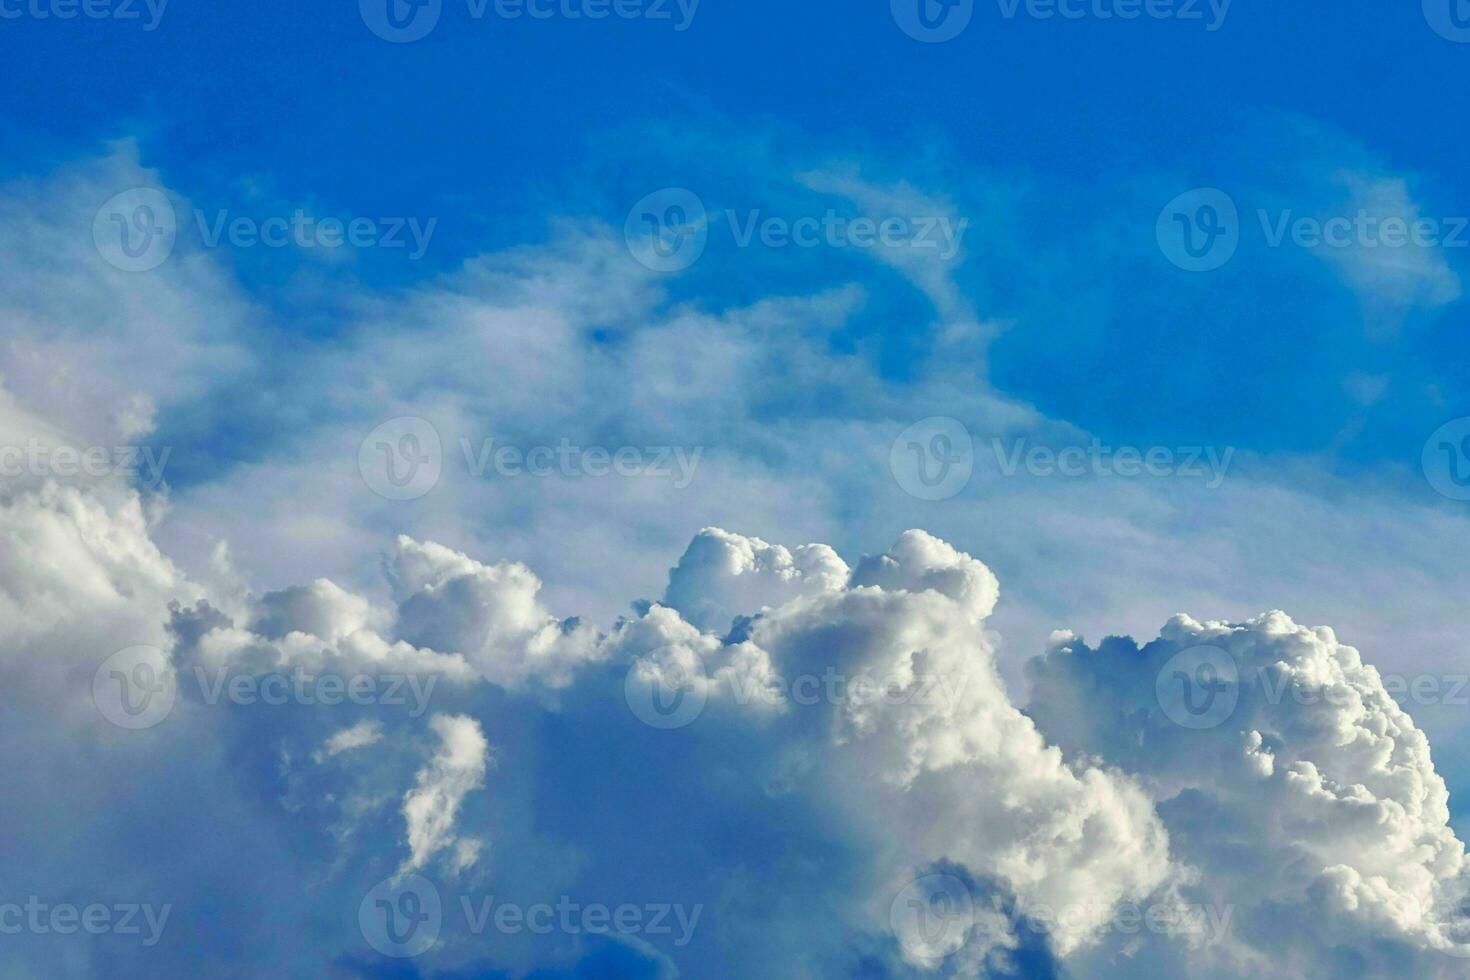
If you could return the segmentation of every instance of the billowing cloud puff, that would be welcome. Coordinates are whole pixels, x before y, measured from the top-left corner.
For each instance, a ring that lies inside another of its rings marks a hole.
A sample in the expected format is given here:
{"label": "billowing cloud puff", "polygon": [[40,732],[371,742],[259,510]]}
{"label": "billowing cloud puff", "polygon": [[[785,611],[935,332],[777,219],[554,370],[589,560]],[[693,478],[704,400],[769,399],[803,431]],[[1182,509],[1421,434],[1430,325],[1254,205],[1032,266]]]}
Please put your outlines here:
{"label": "billowing cloud puff", "polygon": [[700,530],[670,574],[663,602],[678,612],[685,620],[704,630],[717,631],[728,628],[735,615],[756,613],[768,607],[777,606],[803,594],[839,589],[849,577],[849,568],[829,546],[811,543],[793,550],[715,528]]}
{"label": "billowing cloud puff", "polygon": [[1069,752],[1097,755],[1138,778],[1156,802],[1179,858],[1202,873],[1196,894],[1237,911],[1230,941],[1210,949],[1197,968],[1224,975],[1317,976],[1327,963],[1348,976],[1405,969],[1426,976],[1461,976],[1470,957],[1464,910],[1466,871],[1464,847],[1449,825],[1448,789],[1432,763],[1429,741],[1386,689],[1378,672],[1327,628],[1309,629],[1276,611],[1242,624],[1200,623],[1182,615],[1168,622],[1159,638],[1140,649],[1126,639],[1110,639],[1094,650],[1069,634],[1059,634],[1048,656],[1031,663],[1033,701],[1029,710],[1045,734]]}
{"label": "billowing cloud puff", "polygon": [[[1118,901],[1140,899],[1167,885],[1171,873],[1166,837],[1144,794],[1126,779],[1087,764],[1071,767],[1008,698],[994,668],[994,647],[983,626],[997,599],[996,579],[983,564],[921,531],[906,532],[889,553],[864,559],[840,588],[830,558],[814,584],[779,558],[755,569],[745,556],[771,555],[770,545],[707,530],[689,551],[728,560],[684,560],[671,576],[671,590],[688,609],[725,609],[748,575],[790,589],[791,599],[773,608],[758,587],[744,593],[764,610],[724,642],[697,631],[661,606],[619,630],[612,639],[620,656],[641,655],[634,671],[646,671],[667,688],[685,684],[687,695],[737,703],[750,719],[776,726],[786,792],[824,796],[864,833],[874,859],[872,875],[887,884],[947,858],[981,879],[998,879],[1023,901],[1075,905],[1088,911],[1070,918],[1051,937],[1063,954],[1087,944]],[[912,964],[936,966],[936,950],[904,947]],[[982,955],[987,941],[976,928],[974,938]],[[700,580],[687,572],[690,564],[701,567]]]}
{"label": "billowing cloud puff", "polygon": [[398,633],[410,643],[463,654],[484,677],[503,686],[517,686],[536,681],[553,688],[567,685],[576,666],[598,655],[596,631],[576,620],[556,620],[537,602],[542,583],[526,566],[512,562],[488,566],[440,545],[417,542],[400,535],[387,565],[399,604]]}

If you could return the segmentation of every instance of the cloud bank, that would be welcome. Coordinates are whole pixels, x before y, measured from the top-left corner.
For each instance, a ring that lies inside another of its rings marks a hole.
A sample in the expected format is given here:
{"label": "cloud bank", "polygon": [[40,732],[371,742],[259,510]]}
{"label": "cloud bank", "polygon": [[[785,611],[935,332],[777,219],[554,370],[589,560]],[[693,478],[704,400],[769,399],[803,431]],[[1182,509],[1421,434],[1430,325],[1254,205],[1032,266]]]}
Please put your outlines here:
{"label": "cloud bank", "polygon": [[[26,695],[26,737],[5,740],[10,761],[71,776],[42,790],[24,775],[12,817],[20,840],[91,801],[88,835],[101,839],[141,832],[129,798],[181,815],[170,843],[201,847],[183,863],[60,849],[35,855],[23,887],[63,896],[128,892],[172,904],[171,932],[150,948],[111,934],[86,945],[73,972],[173,970],[200,956],[189,940],[249,933],[277,915],[299,931],[250,951],[246,975],[272,964],[328,963],[366,977],[388,967],[354,912],[376,882],[428,881],[438,897],[437,938],[411,961],[423,977],[553,968],[571,940],[584,964],[622,948],[630,975],[708,975],[700,961],[739,976],[794,967],[798,975],[997,976],[1047,966],[1086,975],[1145,975],[1163,963],[1182,976],[1369,974],[1410,966],[1419,976],[1455,976],[1466,947],[1464,848],[1448,825],[1447,793],[1425,738],[1354,649],[1275,612],[1240,625],[1175,619],[1145,648],[1117,638],[1094,650],[1066,633],[1029,669],[1034,697],[1023,712],[996,671],[998,579],[981,561],[920,530],[850,565],[824,544],[785,547],[712,527],[699,533],[670,571],[664,595],[603,628],[549,614],[532,572],[517,563],[486,564],[438,545],[399,537],[384,555],[395,605],[382,608],[325,580],[260,595],[224,594],[181,576],[152,544],[141,497],[118,483],[64,486],[6,487],[0,538],[48,560],[4,565],[6,647]],[[459,916],[482,893],[532,908],[596,901],[701,910],[683,949],[653,930],[540,936]],[[85,678],[119,642],[156,644],[178,697],[162,721],[139,731],[115,726]],[[1229,717],[1208,727],[1184,728],[1159,684],[1190,650],[1220,650],[1240,676]],[[386,697],[335,705],[323,698],[325,676],[438,679],[427,715]],[[30,934],[5,954],[15,976],[40,973],[60,936]],[[236,682],[286,674],[311,679],[277,707]],[[244,865],[203,840],[224,829],[251,851]],[[226,909],[213,894],[245,896]]]}

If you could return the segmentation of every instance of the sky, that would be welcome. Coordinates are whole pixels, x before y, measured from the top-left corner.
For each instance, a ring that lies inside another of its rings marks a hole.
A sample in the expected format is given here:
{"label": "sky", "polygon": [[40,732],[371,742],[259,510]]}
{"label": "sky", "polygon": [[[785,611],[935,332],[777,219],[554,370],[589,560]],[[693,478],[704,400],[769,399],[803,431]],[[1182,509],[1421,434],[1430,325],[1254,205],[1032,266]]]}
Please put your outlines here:
{"label": "sky", "polygon": [[0,0],[0,675],[6,677],[0,755],[13,782],[0,814],[0,964],[6,976],[677,977],[1459,977],[1469,956],[1470,669],[1458,627],[1470,574],[1469,143],[1463,138],[1470,13],[1463,0],[1324,8],[1230,0],[899,0],[862,4],[703,0],[368,0],[319,6],[144,0]]}

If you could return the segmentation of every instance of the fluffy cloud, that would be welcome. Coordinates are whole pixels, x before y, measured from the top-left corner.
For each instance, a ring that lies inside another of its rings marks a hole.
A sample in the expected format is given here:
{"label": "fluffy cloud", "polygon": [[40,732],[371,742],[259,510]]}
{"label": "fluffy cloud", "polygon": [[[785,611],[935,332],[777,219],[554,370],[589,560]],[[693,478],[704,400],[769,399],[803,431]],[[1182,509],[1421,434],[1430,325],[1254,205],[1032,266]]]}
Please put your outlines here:
{"label": "fluffy cloud", "polygon": [[850,572],[847,566],[828,545],[808,544],[793,550],[712,527],[700,531],[671,573],[663,601],[689,622],[708,632],[728,628],[735,616],[743,612],[757,612],[808,592],[828,591],[844,584]]}
{"label": "fluffy cloud", "polygon": [[537,601],[542,582],[526,567],[510,561],[489,567],[441,545],[417,542],[400,535],[387,566],[399,602],[398,631],[407,641],[432,648],[462,652],[484,677],[503,686],[519,686],[535,680],[553,688],[567,685],[576,666],[598,655],[596,631],[574,619],[556,621]]}
{"label": "fluffy cloud", "polygon": [[1043,731],[1069,752],[1095,754],[1125,769],[1147,788],[1181,858],[1202,872],[1196,893],[1236,910],[1233,936],[1201,958],[1199,969],[1214,967],[1212,975],[1311,976],[1326,962],[1346,974],[1390,972],[1410,961],[1422,976],[1459,976],[1470,953],[1463,905],[1467,880],[1464,846],[1450,827],[1447,788],[1432,762],[1429,741],[1386,689],[1378,672],[1327,628],[1308,629],[1277,611],[1238,625],[1174,617],[1156,640],[1141,648],[1126,639],[1110,639],[1095,649],[1066,633],[1030,670],[1034,697],[1029,710]]}
{"label": "fluffy cloud", "polygon": [[[606,826],[572,817],[582,792],[648,817],[672,801],[644,798],[621,766],[657,759],[657,781],[690,803],[658,832],[658,846],[680,853],[709,845],[731,818],[759,839],[804,841],[827,852],[751,869],[748,848],[659,868],[659,893],[686,897],[720,928],[699,935],[701,956],[726,957],[733,975],[789,961],[818,976],[866,962],[937,975],[984,976],[1016,971],[1035,955],[1117,975],[1165,961],[1181,975],[1316,976],[1315,957],[1350,975],[1405,961],[1431,976],[1460,945],[1464,849],[1448,827],[1447,795],[1424,738],[1353,649],[1274,614],[1240,626],[1177,619],[1143,651],[1116,640],[1095,651],[1066,634],[1033,670],[1034,700],[1023,713],[1001,683],[989,621],[1000,597],[996,577],[983,563],[924,531],[905,531],[888,551],[848,564],[823,544],[790,549],[714,528],[700,532],[670,573],[664,595],[604,630],[552,616],[539,602],[540,580],[518,563],[490,565],[436,544],[398,538],[384,557],[394,605],[386,608],[324,580],[254,596],[189,583],[155,549],[138,495],[106,481],[99,485],[16,489],[0,512],[0,535],[48,561],[4,565],[10,648],[91,665],[119,643],[118,622],[146,624],[180,676],[201,665],[243,676],[389,671],[444,680],[428,722],[382,703],[351,714],[321,703],[294,704],[283,715],[186,698],[156,731],[108,736],[121,751],[151,743],[158,756],[112,756],[151,786],[182,764],[217,798],[251,785],[231,758],[272,762],[280,815],[228,813],[212,802],[213,819],[240,828],[297,828],[328,843],[324,854],[271,861],[272,876],[304,861],[318,880],[311,902],[350,909],[376,875],[431,874],[448,896],[482,885],[534,902],[585,889],[615,899],[638,879],[611,868],[636,847]],[[1180,729],[1159,706],[1155,680],[1177,652],[1211,643],[1276,686],[1242,690],[1230,720],[1207,730]],[[1121,941],[1116,924],[1128,908],[1234,909],[1230,930],[1209,946],[1165,928],[1141,943]],[[827,908],[834,928],[813,933],[809,913],[780,929],[736,887],[753,874]],[[424,963],[449,970],[476,964],[477,937],[453,921]],[[965,920],[939,936],[906,909],[963,896]],[[555,962],[549,949],[508,942],[496,962],[515,971]],[[661,730],[636,700],[647,693],[697,710]],[[43,874],[95,890],[90,871],[57,855],[42,862]],[[362,933],[333,928],[321,942],[360,964]],[[54,701],[77,687],[74,668],[28,682]],[[604,760],[606,775],[578,767],[557,773],[578,752]],[[33,836],[45,810],[25,810],[19,828]],[[191,904],[202,895],[152,871]],[[104,863],[109,876],[127,875],[127,858]],[[767,943],[727,945],[764,929]],[[497,790],[483,791],[493,759]],[[90,625],[110,607],[113,623]]]}

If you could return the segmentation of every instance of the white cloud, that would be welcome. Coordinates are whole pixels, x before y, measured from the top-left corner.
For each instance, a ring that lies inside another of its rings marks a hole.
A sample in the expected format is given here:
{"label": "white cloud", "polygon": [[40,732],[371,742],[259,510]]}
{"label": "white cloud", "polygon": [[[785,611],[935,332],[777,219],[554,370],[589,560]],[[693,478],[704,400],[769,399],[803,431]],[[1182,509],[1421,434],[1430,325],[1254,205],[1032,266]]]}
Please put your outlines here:
{"label": "white cloud", "polygon": [[[1209,951],[1216,969],[1258,970],[1267,962],[1282,976],[1313,976],[1309,961],[1323,950],[1352,951],[1359,960],[1384,970],[1407,950],[1415,952],[1420,976],[1451,976],[1470,955],[1463,905],[1467,878],[1464,846],[1450,827],[1447,789],[1431,759],[1429,741],[1385,689],[1378,672],[1327,628],[1307,629],[1277,611],[1241,624],[1203,623],[1178,615],[1143,650],[1116,638],[1095,649],[1064,633],[1049,656],[1032,664],[1032,713],[1044,731],[1070,752],[1094,754],[1138,777],[1155,800],[1181,859],[1201,871],[1200,892],[1236,910],[1232,941]],[[1198,648],[1211,658],[1207,672],[1175,655]],[[1201,722],[1179,714],[1188,697]]]}
{"label": "white cloud", "polygon": [[368,719],[334,733],[322,746],[315,755],[318,761],[336,756],[342,753],[374,745],[382,739],[382,725],[373,719]]}
{"label": "white cloud", "polygon": [[407,826],[407,840],[411,853],[401,870],[409,871],[423,868],[432,856],[446,847],[455,846],[454,867],[458,869],[473,861],[478,853],[478,842],[455,838],[454,825],[466,794],[483,786],[490,753],[489,746],[478,723],[472,717],[437,715],[430,719],[430,725],[443,742],[428,764],[417,774],[415,787],[404,796],[403,811]]}

